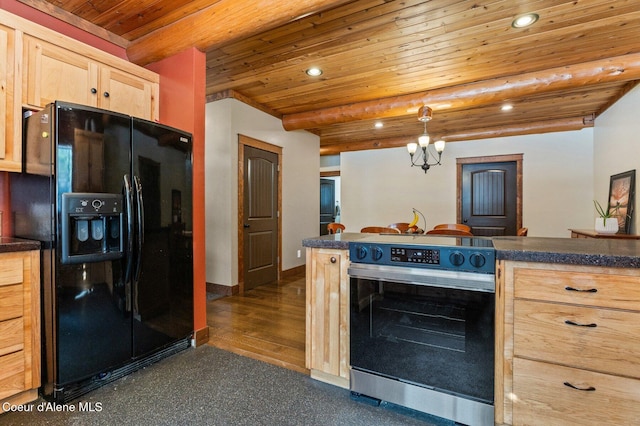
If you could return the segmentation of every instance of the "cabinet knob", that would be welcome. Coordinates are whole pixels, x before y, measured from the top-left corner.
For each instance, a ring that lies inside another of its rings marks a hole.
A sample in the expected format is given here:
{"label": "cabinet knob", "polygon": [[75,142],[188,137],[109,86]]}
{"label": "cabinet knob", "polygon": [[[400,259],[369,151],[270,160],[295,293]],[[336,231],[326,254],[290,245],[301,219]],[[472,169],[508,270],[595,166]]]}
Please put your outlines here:
{"label": "cabinet knob", "polygon": [[110,96],[109,93],[110,92],[104,92],[104,94],[103,94],[105,98],[108,98]]}
{"label": "cabinet knob", "polygon": [[91,88],[91,90],[90,90],[92,94],[96,94],[97,93],[97,89],[95,88]]}
{"label": "cabinet knob", "polygon": [[336,263],[337,259],[335,257],[331,257],[330,259],[331,263]]}

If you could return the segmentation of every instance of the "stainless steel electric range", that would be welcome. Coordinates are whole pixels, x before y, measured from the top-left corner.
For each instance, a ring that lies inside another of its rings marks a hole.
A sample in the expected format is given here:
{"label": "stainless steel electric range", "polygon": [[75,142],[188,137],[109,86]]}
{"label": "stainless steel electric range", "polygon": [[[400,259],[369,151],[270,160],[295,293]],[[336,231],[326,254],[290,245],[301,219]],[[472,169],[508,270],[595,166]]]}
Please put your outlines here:
{"label": "stainless steel electric range", "polygon": [[393,403],[468,425],[494,425],[494,337],[495,295],[495,251],[490,239],[463,237],[412,235],[372,235],[350,243],[350,366],[350,385],[352,393]]}

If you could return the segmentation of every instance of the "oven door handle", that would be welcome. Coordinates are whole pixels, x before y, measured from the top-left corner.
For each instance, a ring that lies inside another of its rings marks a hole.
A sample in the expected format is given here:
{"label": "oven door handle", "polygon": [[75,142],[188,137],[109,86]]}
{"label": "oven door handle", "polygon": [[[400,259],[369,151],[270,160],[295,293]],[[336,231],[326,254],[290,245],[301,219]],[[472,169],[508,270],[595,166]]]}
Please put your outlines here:
{"label": "oven door handle", "polygon": [[435,287],[460,289],[465,290],[495,293],[495,274],[465,272],[445,270],[436,270],[408,267],[399,267],[389,266],[351,263],[348,269],[348,275],[352,278],[420,285]]}

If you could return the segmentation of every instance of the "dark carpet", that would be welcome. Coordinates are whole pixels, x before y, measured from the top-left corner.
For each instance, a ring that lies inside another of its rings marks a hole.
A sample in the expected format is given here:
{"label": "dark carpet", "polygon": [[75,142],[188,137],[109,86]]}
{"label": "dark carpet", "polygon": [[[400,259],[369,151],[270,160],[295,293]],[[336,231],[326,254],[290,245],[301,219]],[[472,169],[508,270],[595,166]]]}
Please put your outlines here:
{"label": "dark carpet", "polygon": [[42,398],[25,406],[31,412],[10,412],[0,415],[0,425],[172,425],[419,425],[423,426],[453,424],[427,415],[390,404],[375,406],[351,398],[348,390],[316,381],[302,374],[204,345],[186,350],[98,389],[68,404],[57,407],[65,411],[53,411]]}

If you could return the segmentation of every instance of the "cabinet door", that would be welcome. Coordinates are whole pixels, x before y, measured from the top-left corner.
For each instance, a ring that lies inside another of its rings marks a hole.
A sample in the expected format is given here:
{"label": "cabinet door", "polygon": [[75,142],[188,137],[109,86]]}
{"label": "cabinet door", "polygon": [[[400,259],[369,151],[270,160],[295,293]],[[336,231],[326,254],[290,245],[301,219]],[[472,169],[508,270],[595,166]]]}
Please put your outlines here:
{"label": "cabinet door", "polygon": [[13,63],[8,61],[11,59],[9,53],[9,37],[13,35],[13,31],[3,26],[0,26],[0,104],[2,107],[2,114],[4,119],[0,123],[0,156],[4,156],[5,148],[8,137],[7,115],[12,109],[8,100],[11,97],[8,90],[12,90],[13,86],[11,79],[10,68]]}
{"label": "cabinet door", "polygon": [[40,108],[56,100],[64,101],[92,106],[98,106],[98,64],[83,56],[63,48],[29,36],[25,36],[24,53],[25,72],[23,76],[23,104]]}
{"label": "cabinet door", "polygon": [[21,167],[21,153],[20,126],[21,122],[19,104],[15,98],[15,32],[13,29],[0,25],[0,115],[2,118],[0,120],[0,170],[11,171],[20,171]]}
{"label": "cabinet door", "polygon": [[155,119],[154,110],[154,103],[157,96],[158,88],[156,84],[142,78],[117,69],[106,66],[102,66],[100,72],[101,76],[100,81],[101,86],[100,99],[100,107],[106,109],[149,120]]}
{"label": "cabinet door", "polygon": [[348,380],[348,281],[346,271],[348,260],[348,252],[337,250],[314,249],[310,285],[306,286],[309,293],[309,343],[306,349],[310,352],[307,357],[309,368],[326,374]]}

